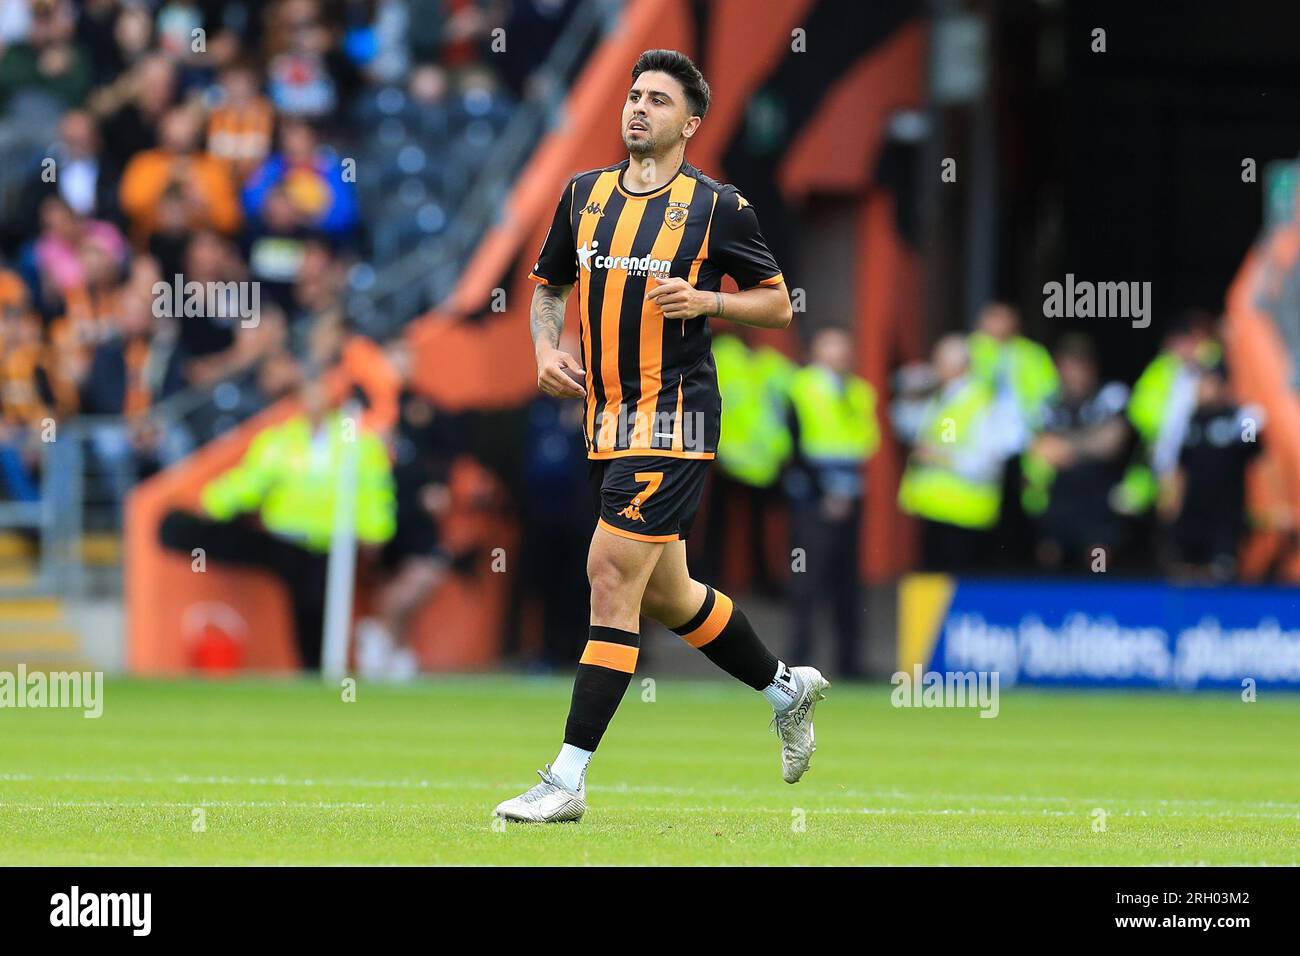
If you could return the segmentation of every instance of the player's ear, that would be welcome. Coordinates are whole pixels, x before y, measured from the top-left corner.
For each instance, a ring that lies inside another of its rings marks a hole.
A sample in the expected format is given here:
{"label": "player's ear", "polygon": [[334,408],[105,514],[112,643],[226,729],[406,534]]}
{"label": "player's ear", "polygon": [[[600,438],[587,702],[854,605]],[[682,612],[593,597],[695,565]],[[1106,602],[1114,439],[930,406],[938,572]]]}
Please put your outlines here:
{"label": "player's ear", "polygon": [[683,128],[682,136],[686,139],[691,138],[699,127],[702,121],[699,116],[691,116]]}

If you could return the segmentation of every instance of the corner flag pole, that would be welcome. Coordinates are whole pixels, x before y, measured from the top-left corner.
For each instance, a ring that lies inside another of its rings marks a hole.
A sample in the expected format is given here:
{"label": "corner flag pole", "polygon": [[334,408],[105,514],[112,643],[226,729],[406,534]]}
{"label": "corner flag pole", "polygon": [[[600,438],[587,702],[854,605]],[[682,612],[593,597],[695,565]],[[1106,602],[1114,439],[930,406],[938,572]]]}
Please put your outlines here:
{"label": "corner flag pole", "polygon": [[360,403],[350,400],[342,406],[343,427],[351,431],[344,436],[342,456],[338,473],[332,533],[327,572],[324,625],[322,640],[322,678],[329,681],[339,681],[346,675],[356,564],[355,505],[360,445]]}

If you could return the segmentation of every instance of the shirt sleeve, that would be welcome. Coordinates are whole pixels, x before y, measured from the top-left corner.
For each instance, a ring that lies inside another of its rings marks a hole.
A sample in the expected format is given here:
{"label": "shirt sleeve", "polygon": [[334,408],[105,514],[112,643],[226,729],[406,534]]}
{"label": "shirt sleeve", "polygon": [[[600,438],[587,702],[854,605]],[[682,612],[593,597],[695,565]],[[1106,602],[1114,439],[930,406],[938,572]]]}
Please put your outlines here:
{"label": "shirt sleeve", "polygon": [[529,278],[541,284],[562,286],[575,283],[578,276],[571,213],[575,181],[570,179],[560,198],[552,224],[548,231],[538,258],[529,274]]}
{"label": "shirt sleeve", "polygon": [[726,187],[719,195],[712,225],[709,256],[727,274],[732,276],[741,290],[760,285],[775,285],[784,281],[781,271],[765,241],[753,208],[734,187]]}

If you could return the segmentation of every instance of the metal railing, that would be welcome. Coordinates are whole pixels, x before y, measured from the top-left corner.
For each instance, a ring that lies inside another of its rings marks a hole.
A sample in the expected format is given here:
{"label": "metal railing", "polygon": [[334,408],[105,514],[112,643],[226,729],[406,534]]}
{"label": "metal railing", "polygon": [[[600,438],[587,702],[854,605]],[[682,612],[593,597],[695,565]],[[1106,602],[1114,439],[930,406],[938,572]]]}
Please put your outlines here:
{"label": "metal railing", "polygon": [[37,538],[38,556],[35,576],[29,581],[0,585],[0,595],[17,596],[41,593],[80,594],[83,586],[79,549],[83,494],[84,448],[75,431],[59,426],[52,441],[40,442],[40,498],[36,502],[14,501],[0,502],[0,529],[34,532]]}

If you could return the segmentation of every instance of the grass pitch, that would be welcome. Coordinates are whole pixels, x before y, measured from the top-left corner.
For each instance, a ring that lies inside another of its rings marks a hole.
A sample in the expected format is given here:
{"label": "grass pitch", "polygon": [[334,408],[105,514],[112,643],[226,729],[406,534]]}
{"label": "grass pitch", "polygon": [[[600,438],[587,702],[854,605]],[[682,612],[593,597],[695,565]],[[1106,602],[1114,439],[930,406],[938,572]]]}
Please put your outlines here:
{"label": "grass pitch", "polygon": [[569,680],[478,677],[433,680],[403,688],[360,685],[355,702],[344,703],[339,689],[305,681],[169,682],[109,681],[101,719],[55,710],[0,710],[0,864],[1295,864],[1300,858],[1300,698],[1263,692],[1254,704],[1229,695],[1003,692],[999,717],[985,720],[974,710],[894,709],[886,685],[835,686],[817,713],[818,752],[804,781],[792,787],[780,781],[778,741],[765,731],[770,712],[759,696],[738,685],[660,679],[650,703],[635,680],[589,773],[587,817],[579,825],[493,827],[492,806],[535,782],[534,771],[557,752],[568,702]]}

